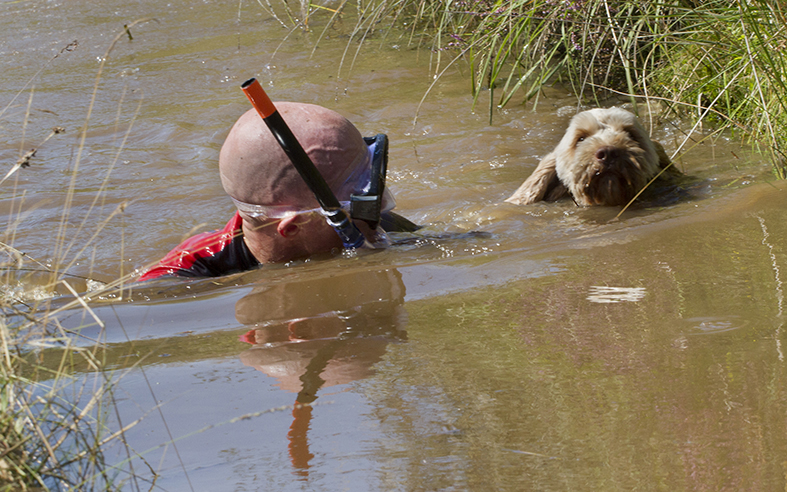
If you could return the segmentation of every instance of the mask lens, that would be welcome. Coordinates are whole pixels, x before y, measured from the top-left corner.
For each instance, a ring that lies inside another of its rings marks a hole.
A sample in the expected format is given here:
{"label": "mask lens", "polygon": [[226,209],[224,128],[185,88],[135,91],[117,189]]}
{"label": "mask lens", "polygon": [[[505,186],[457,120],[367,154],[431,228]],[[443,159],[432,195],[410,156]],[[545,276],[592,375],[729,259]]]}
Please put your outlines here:
{"label": "mask lens", "polygon": [[[322,212],[322,208],[303,209],[293,206],[271,206],[252,204],[242,202],[233,198],[233,201],[239,211],[253,218],[262,219],[280,219],[290,216],[318,212]],[[341,207],[346,210],[351,206],[349,201],[340,202]]]}

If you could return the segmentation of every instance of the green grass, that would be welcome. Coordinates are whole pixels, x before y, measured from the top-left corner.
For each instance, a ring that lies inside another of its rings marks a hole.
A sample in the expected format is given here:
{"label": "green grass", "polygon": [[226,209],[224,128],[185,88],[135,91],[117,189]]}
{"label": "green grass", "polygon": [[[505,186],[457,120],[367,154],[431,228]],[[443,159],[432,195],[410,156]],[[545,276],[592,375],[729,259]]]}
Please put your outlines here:
{"label": "green grass", "polygon": [[491,121],[496,107],[539,100],[544,86],[558,84],[572,91],[581,104],[601,104],[612,95],[628,97],[636,109],[641,103],[667,111],[663,114],[704,121],[720,130],[732,129],[742,139],[772,154],[775,174],[784,179],[787,148],[783,135],[787,135],[787,8],[778,0],[668,0],[654,2],[639,0],[372,0],[355,4],[360,17],[351,38],[369,42],[374,32],[386,39],[395,32],[411,44],[428,48],[433,54],[435,76],[442,76],[449,67],[458,63],[470,65],[476,105],[485,96]]}

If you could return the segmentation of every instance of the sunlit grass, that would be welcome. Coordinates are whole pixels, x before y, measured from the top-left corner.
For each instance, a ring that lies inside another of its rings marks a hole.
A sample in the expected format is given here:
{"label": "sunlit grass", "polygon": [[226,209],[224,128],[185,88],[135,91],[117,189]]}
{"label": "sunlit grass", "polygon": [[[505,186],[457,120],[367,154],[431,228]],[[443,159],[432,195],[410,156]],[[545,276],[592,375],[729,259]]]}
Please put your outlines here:
{"label": "sunlit grass", "polygon": [[689,0],[668,0],[660,3],[637,0],[372,0],[356,4],[359,18],[352,40],[370,42],[372,32],[386,40],[395,26],[398,38],[431,50],[435,77],[439,78],[452,65],[458,63],[470,65],[475,104],[486,98],[491,121],[495,108],[522,102],[538,102],[544,86],[558,84],[573,92],[581,104],[601,104],[612,94],[627,96],[636,109],[639,104],[655,105],[683,118],[703,119],[719,128],[733,129],[749,142],[772,154],[775,173],[784,178],[787,125],[787,25],[783,4],[776,0],[747,0],[696,2]]}
{"label": "sunlit grass", "polygon": [[[84,288],[91,289],[95,297],[120,288],[127,279],[121,278],[107,285],[76,278],[68,272],[74,263],[96,239],[105,226],[123,211],[125,202],[101,220],[93,219],[115,163],[110,163],[105,177],[84,217],[71,217],[71,204],[79,182],[81,157],[85,148],[85,139],[104,66],[116,42],[141,20],[124,27],[107,49],[101,61],[83,127],[76,131],[76,144],[59,229],[53,232],[53,252],[45,261],[35,258],[44,252],[17,250],[13,240],[23,232],[28,211],[24,191],[17,189],[16,177],[30,165],[45,166],[36,156],[37,151],[66,130],[60,127],[53,128],[48,136],[31,149],[21,145],[18,161],[9,164],[0,185],[12,191],[16,204],[9,215],[0,248],[5,255],[0,303],[0,343],[3,349],[0,364],[0,490],[117,490],[132,483],[134,489],[142,489],[131,462],[135,454],[123,444],[125,431],[135,423],[123,425],[115,408],[113,392],[120,377],[105,368],[103,343],[96,339],[89,349],[77,344],[80,328],[64,329],[58,315],[70,309],[81,308],[86,312],[84,326],[97,325],[101,334],[105,326],[86,303]],[[0,119],[11,108],[24,112],[22,142],[35,93],[33,81],[40,71],[0,111]],[[105,460],[105,449],[119,442],[127,457],[127,466],[114,466]],[[56,366],[40,364],[38,353],[48,348],[57,348],[62,356]],[[46,300],[63,293],[72,296],[72,302],[64,299],[57,308],[49,307]],[[50,60],[47,65],[78,47],[72,42]],[[75,375],[74,366],[90,367],[90,374]],[[127,136],[136,117],[136,111],[125,131]],[[79,280],[81,295],[71,284]],[[118,155],[126,142],[123,138],[118,147]]]}

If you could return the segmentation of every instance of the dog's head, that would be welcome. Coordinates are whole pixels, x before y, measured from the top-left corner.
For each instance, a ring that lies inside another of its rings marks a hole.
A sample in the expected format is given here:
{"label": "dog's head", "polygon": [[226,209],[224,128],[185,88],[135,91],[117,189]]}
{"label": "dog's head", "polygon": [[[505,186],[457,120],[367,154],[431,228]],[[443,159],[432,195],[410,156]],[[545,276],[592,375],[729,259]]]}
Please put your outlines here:
{"label": "dog's head", "polygon": [[554,151],[556,172],[559,179],[566,187],[579,205],[626,205],[659,171],[659,158],[655,146],[638,120],[631,112],[617,108],[604,108],[585,111],[574,116],[566,133]]}

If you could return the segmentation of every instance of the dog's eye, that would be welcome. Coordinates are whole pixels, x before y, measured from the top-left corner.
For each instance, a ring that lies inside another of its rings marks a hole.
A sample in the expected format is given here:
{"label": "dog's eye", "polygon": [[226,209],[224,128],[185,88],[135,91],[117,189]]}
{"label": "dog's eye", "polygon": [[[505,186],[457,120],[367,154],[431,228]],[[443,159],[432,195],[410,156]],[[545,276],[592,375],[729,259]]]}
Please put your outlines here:
{"label": "dog's eye", "polygon": [[575,134],[574,146],[576,146],[580,143],[584,141],[593,134],[586,131],[580,131]]}

